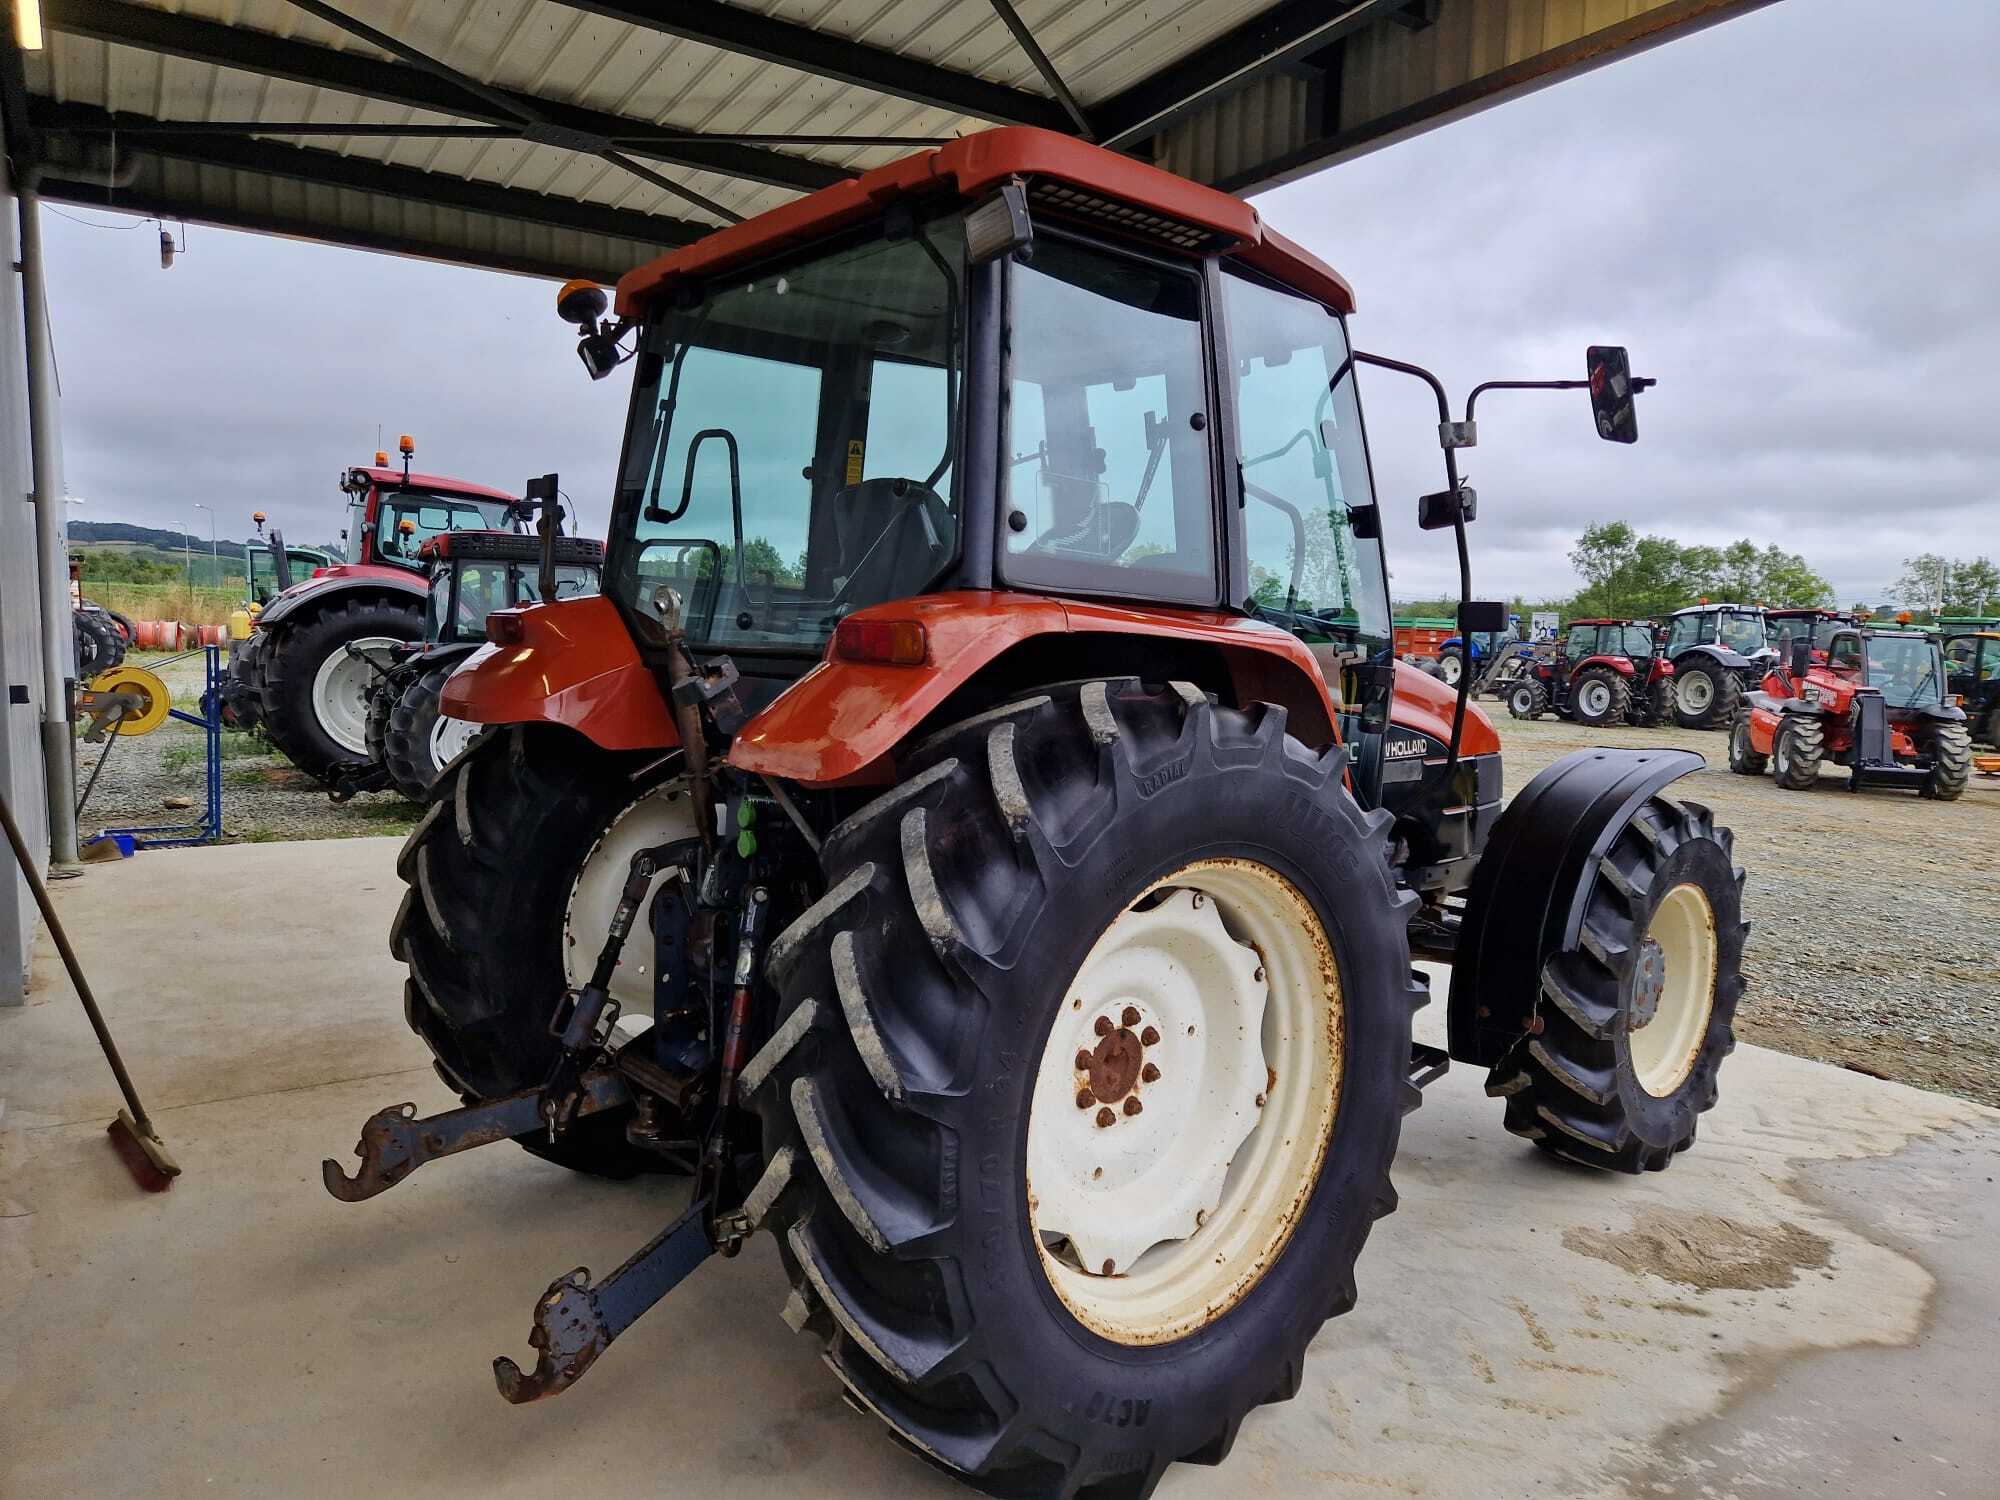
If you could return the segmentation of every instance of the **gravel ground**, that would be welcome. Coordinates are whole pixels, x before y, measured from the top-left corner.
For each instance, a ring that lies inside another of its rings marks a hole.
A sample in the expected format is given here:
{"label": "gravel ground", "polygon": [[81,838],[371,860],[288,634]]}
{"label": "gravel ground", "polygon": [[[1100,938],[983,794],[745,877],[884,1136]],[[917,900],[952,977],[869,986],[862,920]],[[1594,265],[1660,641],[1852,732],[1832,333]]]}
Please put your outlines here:
{"label": "gravel ground", "polygon": [[1768,773],[1756,780],[1729,773],[1725,734],[1674,729],[1595,731],[1552,719],[1523,722],[1488,704],[1502,736],[1510,794],[1562,753],[1596,744],[1657,745],[1695,750],[1710,766],[1670,788],[1672,794],[1705,804],[1735,833],[1736,860],[1746,868],[1745,907],[1752,927],[1744,962],[1749,984],[1738,1015],[1737,1033],[1745,1041],[2000,1106],[2000,778],[1976,775],[1962,800],[1943,804],[1895,790],[1845,791],[1846,772],[1829,767],[1814,793],[1782,792]]}
{"label": "gravel ground", "polygon": [[[393,792],[363,794],[340,806],[333,803],[317,782],[299,772],[261,737],[225,730],[222,737],[224,842],[252,842],[391,834],[408,830],[422,810]],[[78,824],[84,837],[106,828],[199,821],[205,801],[203,730],[171,719],[150,734],[122,739],[114,746]],[[201,654],[176,659],[156,653],[133,653],[126,659],[163,677],[174,707],[198,714],[205,673]],[[106,745],[86,743],[79,735],[76,746],[77,786],[82,788]],[[188,799],[185,809],[166,806],[174,798]]]}

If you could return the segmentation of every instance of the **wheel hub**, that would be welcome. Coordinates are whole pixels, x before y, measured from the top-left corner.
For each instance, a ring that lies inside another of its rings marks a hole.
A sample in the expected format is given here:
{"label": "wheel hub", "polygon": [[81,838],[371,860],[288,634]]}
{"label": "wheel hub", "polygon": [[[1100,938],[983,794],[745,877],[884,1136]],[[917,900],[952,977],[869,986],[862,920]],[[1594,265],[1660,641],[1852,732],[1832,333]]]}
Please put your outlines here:
{"label": "wheel hub", "polygon": [[[1115,1025],[1108,1016],[1099,1016],[1096,1025],[1101,1039],[1089,1053],[1079,1051],[1077,1061],[1082,1080],[1078,1093],[1079,1108],[1093,1104],[1114,1105],[1136,1099],[1143,1072],[1151,1075],[1145,1081],[1156,1082],[1160,1075],[1157,1065],[1145,1062],[1147,1043],[1129,1027],[1139,1022],[1140,1014],[1136,1007],[1124,1007],[1125,1025]],[[1146,1026],[1143,1034],[1157,1044],[1161,1038],[1155,1027]]]}
{"label": "wheel hub", "polygon": [[1666,959],[1664,950],[1657,940],[1649,936],[1642,941],[1634,973],[1633,993],[1628,1030],[1637,1031],[1649,1024],[1657,1014],[1666,979]]}

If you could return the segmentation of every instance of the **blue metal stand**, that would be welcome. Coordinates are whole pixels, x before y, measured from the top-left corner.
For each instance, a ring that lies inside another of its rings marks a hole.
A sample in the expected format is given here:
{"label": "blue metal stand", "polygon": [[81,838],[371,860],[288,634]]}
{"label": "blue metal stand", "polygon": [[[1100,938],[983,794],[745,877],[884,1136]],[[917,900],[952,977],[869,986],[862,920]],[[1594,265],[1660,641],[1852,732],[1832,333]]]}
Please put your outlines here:
{"label": "blue metal stand", "polygon": [[[170,707],[169,716],[204,730],[206,750],[206,805],[202,819],[196,823],[107,829],[107,833],[131,835],[137,848],[158,848],[195,845],[218,841],[222,835],[221,681],[221,646],[204,645],[206,687],[201,699],[202,714],[198,715]],[[170,658],[155,665],[164,666],[177,658]]]}

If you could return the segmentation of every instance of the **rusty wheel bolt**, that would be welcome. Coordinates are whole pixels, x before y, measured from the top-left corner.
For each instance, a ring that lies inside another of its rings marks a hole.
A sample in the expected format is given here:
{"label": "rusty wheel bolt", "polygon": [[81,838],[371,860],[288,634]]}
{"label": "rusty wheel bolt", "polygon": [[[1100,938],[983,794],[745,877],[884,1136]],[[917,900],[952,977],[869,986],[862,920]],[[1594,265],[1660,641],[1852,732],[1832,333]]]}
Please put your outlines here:
{"label": "rusty wheel bolt", "polygon": [[1083,1088],[1078,1090],[1076,1097],[1076,1104],[1079,1109],[1086,1109],[1096,1102],[1093,1092],[1088,1088]]}
{"label": "rusty wheel bolt", "polygon": [[1100,1037],[1108,1035],[1117,1028],[1108,1016],[1100,1016],[1094,1023],[1095,1032]]}
{"label": "rusty wheel bolt", "polygon": [[1121,1019],[1124,1026],[1129,1027],[1136,1025],[1141,1019],[1140,1013],[1135,1007],[1127,1005],[1122,1012]]}
{"label": "rusty wheel bolt", "polygon": [[1096,1124],[1101,1128],[1108,1127],[1114,1124],[1116,1120],[1116,1114],[1108,1107],[1100,1108],[1096,1116]]}
{"label": "rusty wheel bolt", "polygon": [[1074,1059],[1074,1067],[1080,1071],[1088,1071],[1094,1061],[1092,1052],[1087,1049],[1079,1048]]}
{"label": "rusty wheel bolt", "polygon": [[1205,896],[1199,892],[1194,892],[1192,896],[1191,904],[1194,909],[1201,909],[1205,904]]}
{"label": "rusty wheel bolt", "polygon": [[1102,1274],[1108,1276],[1114,1274],[1114,1260],[1107,1258],[1103,1263],[1102,1270]]}
{"label": "rusty wheel bolt", "polygon": [[1260,966],[1255,969],[1253,976],[1253,982],[1263,982],[1266,976],[1264,968]]}
{"label": "rusty wheel bolt", "polygon": [[1142,1112],[1143,1106],[1141,1100],[1135,1095],[1127,1097],[1123,1103],[1123,1111],[1128,1116],[1135,1116]]}
{"label": "rusty wheel bolt", "polygon": [[1266,1103],[1266,1096],[1260,1093],[1256,1096],[1255,1103],[1256,1107],[1263,1108]]}
{"label": "rusty wheel bolt", "polygon": [[1148,1025],[1141,1034],[1140,1039],[1143,1045],[1148,1047],[1157,1045],[1160,1040],[1160,1035],[1156,1028]]}
{"label": "rusty wheel bolt", "polygon": [[1160,1071],[1156,1065],[1148,1063],[1141,1070],[1141,1078],[1143,1082],[1150,1083],[1157,1082],[1160,1076]]}

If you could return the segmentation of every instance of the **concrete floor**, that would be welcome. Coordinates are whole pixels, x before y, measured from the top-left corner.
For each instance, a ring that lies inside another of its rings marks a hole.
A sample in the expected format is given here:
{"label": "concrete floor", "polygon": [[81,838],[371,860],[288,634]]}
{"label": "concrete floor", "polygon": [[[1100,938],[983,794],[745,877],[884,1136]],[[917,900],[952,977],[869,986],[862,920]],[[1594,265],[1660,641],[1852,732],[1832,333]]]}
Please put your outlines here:
{"label": "concrete floor", "polygon": [[[57,886],[57,897],[131,1064],[186,1175],[164,1196],[138,1194],[103,1138],[118,1098],[46,941],[29,1007],[0,1017],[0,1496],[700,1494],[706,1496],[962,1495],[892,1447],[777,1317],[784,1290],[769,1241],[702,1269],[561,1399],[517,1410],[494,1394],[488,1361],[503,1351],[525,1361],[532,1298],[569,1266],[608,1270],[675,1212],[684,1187],[590,1182],[501,1147],[430,1166],[377,1201],[343,1206],[319,1187],[319,1159],[348,1156],[365,1115],[403,1098],[434,1109],[451,1103],[404,1025],[385,933],[399,894],[390,839],[153,853]],[[1470,1069],[1448,1076],[1404,1127],[1400,1212],[1379,1225],[1362,1265],[1360,1308],[1320,1335],[1300,1398],[1252,1417],[1227,1467],[1173,1470],[1162,1495],[1585,1497],[1990,1496],[2000,1453],[1990,1397],[2000,1378],[1992,1246],[2000,1236],[2000,1113],[1747,1047],[1724,1070],[1724,1097],[1695,1150],[1664,1175],[1629,1181],[1557,1168],[1508,1137]]]}

